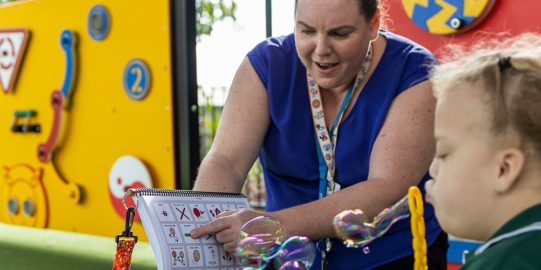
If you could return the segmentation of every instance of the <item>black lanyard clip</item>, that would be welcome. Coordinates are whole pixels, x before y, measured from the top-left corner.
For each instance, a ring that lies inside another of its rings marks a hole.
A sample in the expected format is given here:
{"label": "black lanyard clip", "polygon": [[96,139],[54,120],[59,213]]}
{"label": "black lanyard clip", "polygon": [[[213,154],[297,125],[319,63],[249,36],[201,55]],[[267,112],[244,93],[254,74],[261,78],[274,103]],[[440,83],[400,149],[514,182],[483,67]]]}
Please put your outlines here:
{"label": "black lanyard clip", "polygon": [[132,238],[135,243],[137,242],[138,238],[139,237],[135,236],[131,230],[135,216],[135,208],[133,207],[129,207],[126,211],[125,228],[123,232],[115,237],[115,240],[117,244],[121,238]]}

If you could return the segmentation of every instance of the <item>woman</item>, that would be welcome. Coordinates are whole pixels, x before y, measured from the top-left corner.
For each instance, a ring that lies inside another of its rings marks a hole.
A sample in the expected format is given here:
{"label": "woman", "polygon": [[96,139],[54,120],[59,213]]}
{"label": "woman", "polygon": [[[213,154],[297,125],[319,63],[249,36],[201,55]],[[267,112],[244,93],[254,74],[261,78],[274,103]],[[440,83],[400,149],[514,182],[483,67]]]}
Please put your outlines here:
{"label": "woman", "polygon": [[[428,72],[424,65],[432,58],[431,54],[417,44],[389,32],[379,30],[380,14],[377,0],[299,0],[296,4],[295,33],[288,36],[268,39],[254,48],[240,66],[232,84],[215,141],[202,163],[194,189],[225,192],[240,192],[247,173],[258,154],[263,167],[267,194],[267,214],[250,210],[224,213],[216,220],[192,232],[193,237],[216,232],[217,241],[224,243],[225,250],[234,250],[239,230],[243,223],[257,216],[266,215],[278,219],[286,228],[288,235],[302,235],[317,240],[335,237],[331,222],[334,216],[345,209],[361,209],[372,217],[404,196],[409,186],[423,184],[434,149],[434,141],[432,135],[434,101],[427,78]],[[370,245],[370,252],[364,253],[359,249],[346,248],[340,241],[332,238],[330,246],[325,240],[319,241],[318,249],[327,250],[317,259],[313,269],[318,269],[327,262],[329,269],[367,269],[377,267],[384,269],[405,269],[413,267],[411,236],[408,221],[396,223],[388,233]],[[446,238],[443,234],[438,244],[433,244],[441,232],[431,208],[426,208],[427,237],[430,269],[444,269],[446,265]]]}

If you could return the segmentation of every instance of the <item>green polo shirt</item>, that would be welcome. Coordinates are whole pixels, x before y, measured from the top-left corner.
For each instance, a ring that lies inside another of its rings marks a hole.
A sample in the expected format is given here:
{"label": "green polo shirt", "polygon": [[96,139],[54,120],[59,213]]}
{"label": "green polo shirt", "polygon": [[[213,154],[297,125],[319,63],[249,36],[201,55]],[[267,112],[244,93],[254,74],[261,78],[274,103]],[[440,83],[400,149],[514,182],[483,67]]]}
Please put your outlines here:
{"label": "green polo shirt", "polygon": [[[465,263],[460,270],[495,269],[505,269],[520,270],[533,269],[537,270],[541,269],[541,230],[535,230],[511,237],[494,244],[480,254],[476,255],[472,251],[465,255]],[[494,234],[491,238],[492,239],[506,233],[511,232],[537,222],[541,222],[541,204],[530,207],[509,221]]]}

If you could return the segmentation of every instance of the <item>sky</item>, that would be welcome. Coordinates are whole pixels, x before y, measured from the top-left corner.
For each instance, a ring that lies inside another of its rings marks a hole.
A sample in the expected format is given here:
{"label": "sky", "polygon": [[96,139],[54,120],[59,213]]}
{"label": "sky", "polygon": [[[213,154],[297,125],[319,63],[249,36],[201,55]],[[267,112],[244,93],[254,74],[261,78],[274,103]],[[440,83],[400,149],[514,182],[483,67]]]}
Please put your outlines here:
{"label": "sky", "polygon": [[[216,105],[223,105],[227,91],[235,74],[236,70],[248,52],[256,45],[265,39],[266,35],[265,16],[265,0],[236,0],[238,7],[236,15],[237,21],[228,20],[214,24],[211,36],[205,36],[198,42],[196,50],[197,56],[197,79],[205,94],[212,96],[211,102]],[[273,36],[285,35],[293,32],[294,22],[294,0],[272,0]],[[207,102],[200,94],[200,102]]]}

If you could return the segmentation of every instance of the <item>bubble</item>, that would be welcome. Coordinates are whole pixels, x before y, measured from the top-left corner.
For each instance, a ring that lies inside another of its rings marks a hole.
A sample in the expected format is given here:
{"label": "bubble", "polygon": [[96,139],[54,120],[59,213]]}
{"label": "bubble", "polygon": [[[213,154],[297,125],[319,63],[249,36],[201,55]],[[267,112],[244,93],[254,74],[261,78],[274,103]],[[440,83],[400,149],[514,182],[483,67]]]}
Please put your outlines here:
{"label": "bubble", "polygon": [[334,217],[333,224],[338,238],[342,239],[347,247],[355,247],[364,246],[386,233],[395,222],[409,217],[409,212],[408,197],[406,196],[390,207],[383,210],[370,222],[368,218],[361,209],[349,210],[345,210]]}
{"label": "bubble", "polygon": [[337,235],[340,239],[344,240],[344,244],[349,247],[358,247],[358,246],[371,241],[372,224],[367,222],[367,218],[363,211],[359,209],[353,210],[347,210],[340,213],[333,219],[333,225],[335,229]]}
{"label": "bubble", "polygon": [[364,254],[369,254],[370,252],[370,248],[367,246],[365,246],[362,250]]}
{"label": "bubble", "polygon": [[285,263],[278,269],[281,270],[306,270],[310,268],[305,266],[301,263],[303,262],[295,261],[289,261]]}
{"label": "bubble", "polygon": [[[291,237],[282,244],[279,254],[275,257],[274,262],[275,266],[279,266],[279,269],[281,269],[287,265],[292,265],[283,269],[309,269],[312,265],[316,256],[316,250],[314,244],[307,237],[297,236]],[[296,262],[305,268],[293,268]]]}
{"label": "bubble", "polygon": [[235,254],[239,261],[239,264],[244,267],[250,267],[253,269],[263,269],[267,265],[269,261],[277,255],[280,250],[281,244],[287,237],[283,226],[276,220],[269,217],[261,216],[249,221],[242,226],[239,233],[238,244]]}

